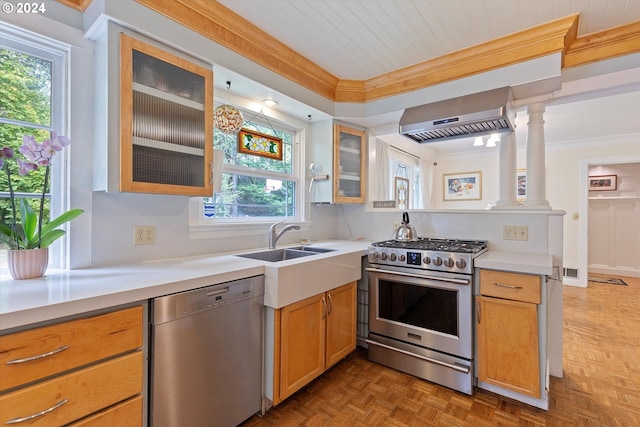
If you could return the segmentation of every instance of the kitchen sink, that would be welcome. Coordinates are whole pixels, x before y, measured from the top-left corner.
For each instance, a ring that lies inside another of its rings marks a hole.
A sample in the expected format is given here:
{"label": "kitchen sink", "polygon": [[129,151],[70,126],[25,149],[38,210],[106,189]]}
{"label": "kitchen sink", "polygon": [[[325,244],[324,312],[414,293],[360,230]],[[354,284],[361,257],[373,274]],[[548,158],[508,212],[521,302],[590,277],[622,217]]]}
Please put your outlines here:
{"label": "kitchen sink", "polygon": [[236,256],[271,262],[277,262],[287,260],[315,255],[320,253],[307,250],[303,250],[292,248],[287,249],[276,249],[244,254],[239,254]]}

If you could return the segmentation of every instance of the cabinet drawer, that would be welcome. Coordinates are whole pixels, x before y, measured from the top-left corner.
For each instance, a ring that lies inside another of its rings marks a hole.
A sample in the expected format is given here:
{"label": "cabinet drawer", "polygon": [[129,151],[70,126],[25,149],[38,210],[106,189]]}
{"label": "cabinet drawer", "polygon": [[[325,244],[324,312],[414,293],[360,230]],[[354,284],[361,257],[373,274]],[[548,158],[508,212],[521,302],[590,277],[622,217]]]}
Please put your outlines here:
{"label": "cabinet drawer", "polygon": [[142,427],[143,412],[142,404],[143,396],[137,396],[122,403],[90,416],[70,425],[69,427],[102,427],[106,426],[115,427]]}
{"label": "cabinet drawer", "polygon": [[0,391],[8,389],[75,368],[83,365],[142,347],[143,320],[143,310],[142,305],[114,312],[37,328],[0,337]]}
{"label": "cabinet drawer", "polygon": [[45,413],[27,422],[29,426],[60,426],[74,421],[122,401],[142,392],[143,370],[143,353],[139,351],[48,380],[0,396],[0,424],[4,425],[7,421],[31,416],[35,414]]}
{"label": "cabinet drawer", "polygon": [[540,304],[541,300],[541,277],[536,275],[489,270],[480,270],[480,293],[483,295],[519,301],[528,302],[536,304]]}

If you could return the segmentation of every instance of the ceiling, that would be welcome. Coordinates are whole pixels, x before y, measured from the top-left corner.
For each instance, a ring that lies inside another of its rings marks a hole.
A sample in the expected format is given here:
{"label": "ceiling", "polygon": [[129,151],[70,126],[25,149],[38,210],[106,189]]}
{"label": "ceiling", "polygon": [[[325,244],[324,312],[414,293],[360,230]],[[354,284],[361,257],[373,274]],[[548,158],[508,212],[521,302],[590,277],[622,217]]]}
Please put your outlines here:
{"label": "ceiling", "polygon": [[[435,58],[573,14],[579,13],[578,37],[640,20],[640,1],[634,0],[363,0],[217,0],[222,4],[340,79],[364,80]],[[636,105],[640,104],[640,91],[604,97],[584,102],[548,106],[545,115],[545,137],[548,142],[571,141],[608,136],[615,132],[622,133],[640,132],[640,119]],[[437,155],[475,150],[470,137],[428,145]],[[245,88],[265,96],[283,97],[278,109],[283,112],[302,111],[296,101],[271,92],[254,83]],[[523,110],[516,119],[516,139],[521,146],[526,142],[525,126],[527,118]],[[402,111],[354,124],[369,126],[377,120],[379,124],[398,121]],[[404,138],[396,133],[382,137],[391,142]],[[234,84],[234,92],[243,95],[244,89]],[[626,105],[630,107],[619,112],[619,108]]]}
{"label": "ceiling", "polygon": [[222,4],[340,79],[363,80],[492,40],[566,16],[579,13],[578,36],[595,32],[640,20],[640,1],[634,0],[352,0],[345,1],[328,0],[217,0]]}

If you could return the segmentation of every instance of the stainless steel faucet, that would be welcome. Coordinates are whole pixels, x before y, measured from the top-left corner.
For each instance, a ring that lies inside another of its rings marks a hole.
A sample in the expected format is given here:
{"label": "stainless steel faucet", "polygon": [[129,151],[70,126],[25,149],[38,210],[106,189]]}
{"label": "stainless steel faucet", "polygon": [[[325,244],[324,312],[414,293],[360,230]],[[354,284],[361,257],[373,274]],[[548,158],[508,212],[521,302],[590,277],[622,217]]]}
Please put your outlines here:
{"label": "stainless steel faucet", "polygon": [[284,219],[271,225],[269,231],[269,249],[275,249],[278,240],[286,231],[293,230],[298,230],[301,228],[297,225],[291,224],[284,227],[280,232],[276,232],[276,226],[286,221]]}

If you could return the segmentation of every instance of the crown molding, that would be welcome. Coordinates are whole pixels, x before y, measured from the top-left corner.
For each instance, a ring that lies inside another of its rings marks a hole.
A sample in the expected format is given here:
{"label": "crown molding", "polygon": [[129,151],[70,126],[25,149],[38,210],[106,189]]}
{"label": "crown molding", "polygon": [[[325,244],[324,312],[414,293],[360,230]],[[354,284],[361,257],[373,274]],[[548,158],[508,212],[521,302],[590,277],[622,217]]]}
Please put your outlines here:
{"label": "crown molding", "polygon": [[93,0],[55,0],[58,2],[64,5],[72,8],[81,12],[83,12],[89,5],[92,1]]}
{"label": "crown molding", "polygon": [[640,52],[640,21],[589,34],[581,37],[571,44],[564,57],[564,66],[567,68],[583,65],[624,55]]}
{"label": "crown molding", "polygon": [[[364,80],[340,79],[284,44],[252,23],[216,1],[206,0],[134,0],[150,9],[194,31],[276,73],[334,102],[349,103],[363,103],[389,97],[512,65],[562,51],[562,68],[574,67],[630,54],[640,52],[640,20],[577,38],[579,13],[561,18],[493,40]],[[83,12],[92,0],[56,0]]]}

